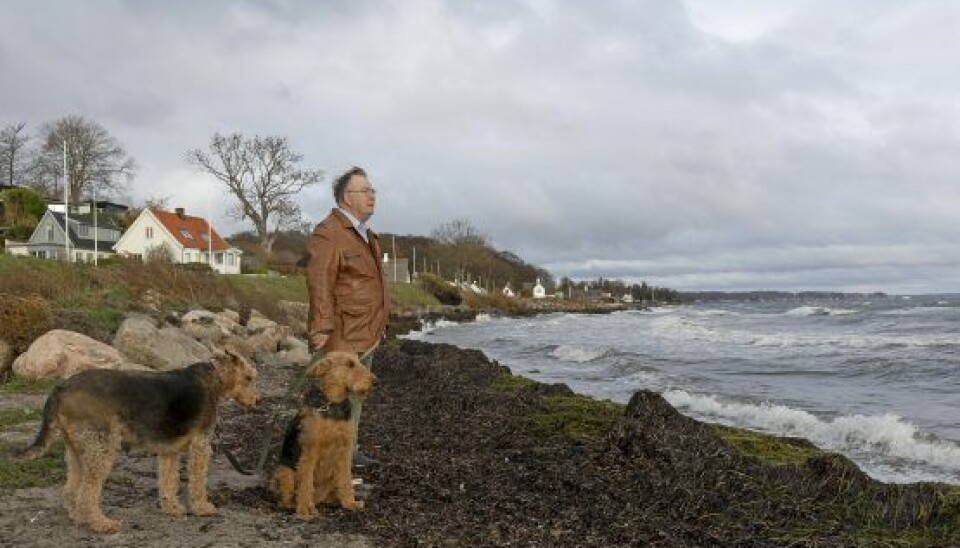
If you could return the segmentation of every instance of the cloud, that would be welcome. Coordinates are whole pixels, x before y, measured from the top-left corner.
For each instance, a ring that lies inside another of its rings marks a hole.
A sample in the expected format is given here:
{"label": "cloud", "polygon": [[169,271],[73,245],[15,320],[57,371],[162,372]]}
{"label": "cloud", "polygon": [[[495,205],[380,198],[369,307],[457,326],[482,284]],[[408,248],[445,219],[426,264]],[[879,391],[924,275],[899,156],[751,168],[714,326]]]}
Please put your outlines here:
{"label": "cloud", "polygon": [[[719,10],[708,1],[629,1],[591,5],[546,0],[470,3],[417,0],[410,2],[333,2],[134,3],[7,2],[0,9],[9,31],[0,36],[0,123],[25,119],[32,127],[57,116],[78,111],[100,121],[124,143],[143,168],[131,193],[136,198],[167,194],[189,209],[203,210],[215,184],[184,164],[185,150],[205,146],[214,130],[288,135],[310,165],[334,175],[355,163],[367,167],[381,194],[375,224],[383,231],[425,234],[444,221],[466,216],[490,235],[495,245],[550,268],[557,276],[627,276],[682,288],[744,288],[865,287],[960,291],[954,271],[960,266],[960,224],[956,223],[960,166],[954,159],[960,129],[952,48],[960,8],[953,3],[829,2],[802,0],[775,3],[743,0]],[[307,216],[317,221],[333,203],[325,184],[302,195]],[[221,207],[213,217],[232,230],[242,226],[225,218]]]}

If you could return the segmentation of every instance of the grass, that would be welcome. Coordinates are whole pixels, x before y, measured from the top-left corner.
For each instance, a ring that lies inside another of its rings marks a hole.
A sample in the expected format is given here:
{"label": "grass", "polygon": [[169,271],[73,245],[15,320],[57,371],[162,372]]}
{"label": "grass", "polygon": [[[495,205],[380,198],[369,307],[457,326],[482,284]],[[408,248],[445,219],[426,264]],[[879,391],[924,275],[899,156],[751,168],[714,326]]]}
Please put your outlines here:
{"label": "grass", "polygon": [[42,487],[65,482],[66,470],[63,455],[64,451],[62,442],[58,442],[52,446],[46,454],[34,460],[18,460],[13,455],[16,448],[6,444],[0,444],[0,493],[12,490],[34,487]]}
{"label": "grass", "polygon": [[0,394],[24,394],[31,395],[48,394],[60,381],[56,379],[48,379],[36,380],[14,375],[5,382],[0,385]]}
{"label": "grass", "polygon": [[423,289],[419,284],[391,284],[389,288],[391,296],[392,305],[397,309],[421,307],[435,307],[441,304],[437,298]]}
{"label": "grass", "polygon": [[42,411],[38,409],[26,408],[0,408],[0,430],[6,430],[14,426],[33,421],[38,421],[41,417]]}
{"label": "grass", "polygon": [[582,396],[546,396],[541,399],[545,407],[544,411],[533,413],[530,418],[533,433],[544,436],[560,436],[572,438],[598,438],[603,436],[609,431],[613,424],[623,413],[624,405],[606,400],[597,400]]}
{"label": "grass", "polygon": [[492,388],[498,391],[507,392],[516,390],[527,387],[532,387],[540,383],[521,376],[505,373],[496,377],[491,384]]}
{"label": "grass", "polygon": [[262,295],[277,300],[307,302],[308,298],[305,278],[301,276],[263,276],[229,275],[224,277],[228,284],[240,295],[249,297],[254,294]]}
{"label": "grass", "polygon": [[823,454],[821,450],[804,440],[792,440],[788,438],[781,438],[753,431],[714,424],[711,424],[721,438],[745,456],[752,457],[772,465],[802,465],[811,457]]}

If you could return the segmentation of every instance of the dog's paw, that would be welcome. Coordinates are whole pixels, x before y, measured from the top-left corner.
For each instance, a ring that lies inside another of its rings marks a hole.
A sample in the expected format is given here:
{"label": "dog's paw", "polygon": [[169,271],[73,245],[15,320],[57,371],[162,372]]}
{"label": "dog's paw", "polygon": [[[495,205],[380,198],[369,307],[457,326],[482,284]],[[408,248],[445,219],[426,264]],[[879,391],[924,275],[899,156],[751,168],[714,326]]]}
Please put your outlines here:
{"label": "dog's paw", "polygon": [[310,521],[314,519],[318,516],[318,510],[312,506],[307,508],[298,508],[298,509],[295,515],[299,518],[306,521]]}
{"label": "dog's paw", "polygon": [[345,510],[355,511],[363,509],[365,506],[365,502],[357,500],[353,499],[355,500],[350,500],[342,501],[341,505]]}
{"label": "dog's paw", "polygon": [[116,533],[122,528],[122,522],[104,517],[101,517],[90,520],[89,525],[91,529],[95,532],[103,534]]}
{"label": "dog's paw", "polygon": [[193,506],[193,514],[197,516],[210,516],[218,514],[218,508],[209,502],[205,501],[205,502],[197,504]]}
{"label": "dog's paw", "polygon": [[185,516],[185,509],[179,502],[173,501],[161,501],[161,510],[165,513],[173,517],[179,518]]}

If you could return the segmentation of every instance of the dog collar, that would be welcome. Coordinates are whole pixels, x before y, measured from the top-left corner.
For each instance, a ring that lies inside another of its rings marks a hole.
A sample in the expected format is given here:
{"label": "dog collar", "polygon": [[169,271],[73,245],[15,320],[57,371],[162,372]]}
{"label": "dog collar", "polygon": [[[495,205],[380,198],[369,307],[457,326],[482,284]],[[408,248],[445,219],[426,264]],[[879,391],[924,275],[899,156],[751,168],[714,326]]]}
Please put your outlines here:
{"label": "dog collar", "polygon": [[348,398],[337,402],[330,402],[326,397],[322,390],[312,387],[304,394],[303,405],[310,408],[316,413],[327,418],[338,420],[349,420],[351,416],[351,403]]}

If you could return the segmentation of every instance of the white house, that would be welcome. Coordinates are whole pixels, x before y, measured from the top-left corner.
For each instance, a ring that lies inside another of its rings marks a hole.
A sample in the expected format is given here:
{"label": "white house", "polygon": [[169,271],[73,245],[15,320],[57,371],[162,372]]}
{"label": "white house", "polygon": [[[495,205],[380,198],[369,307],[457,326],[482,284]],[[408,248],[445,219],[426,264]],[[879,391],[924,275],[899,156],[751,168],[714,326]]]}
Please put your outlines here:
{"label": "white house", "polygon": [[142,211],[114,247],[115,252],[122,256],[142,258],[152,253],[160,253],[164,247],[168,256],[174,263],[206,263],[218,272],[226,274],[240,274],[240,266],[241,250],[230,246],[203,218],[186,215],[182,208],[177,208],[173,213],[154,208],[149,208]]}
{"label": "white house", "polygon": [[515,295],[510,286],[508,282],[504,287],[502,291],[502,295],[509,297],[514,297]]}
{"label": "white house", "polygon": [[541,299],[546,297],[545,289],[541,282],[537,277],[535,286],[533,288],[533,298],[537,299]]}
{"label": "white house", "polygon": [[[70,262],[94,262],[95,257],[98,259],[113,256],[112,246],[121,238],[121,230],[109,216],[95,216],[88,214],[81,214],[71,211],[69,218],[69,232],[64,229],[67,219],[65,213],[47,209],[28,241],[24,242],[7,241],[6,252],[15,255],[32,255],[36,257],[48,259],[66,260],[68,252]],[[67,245],[67,234],[69,234],[69,245]]]}

